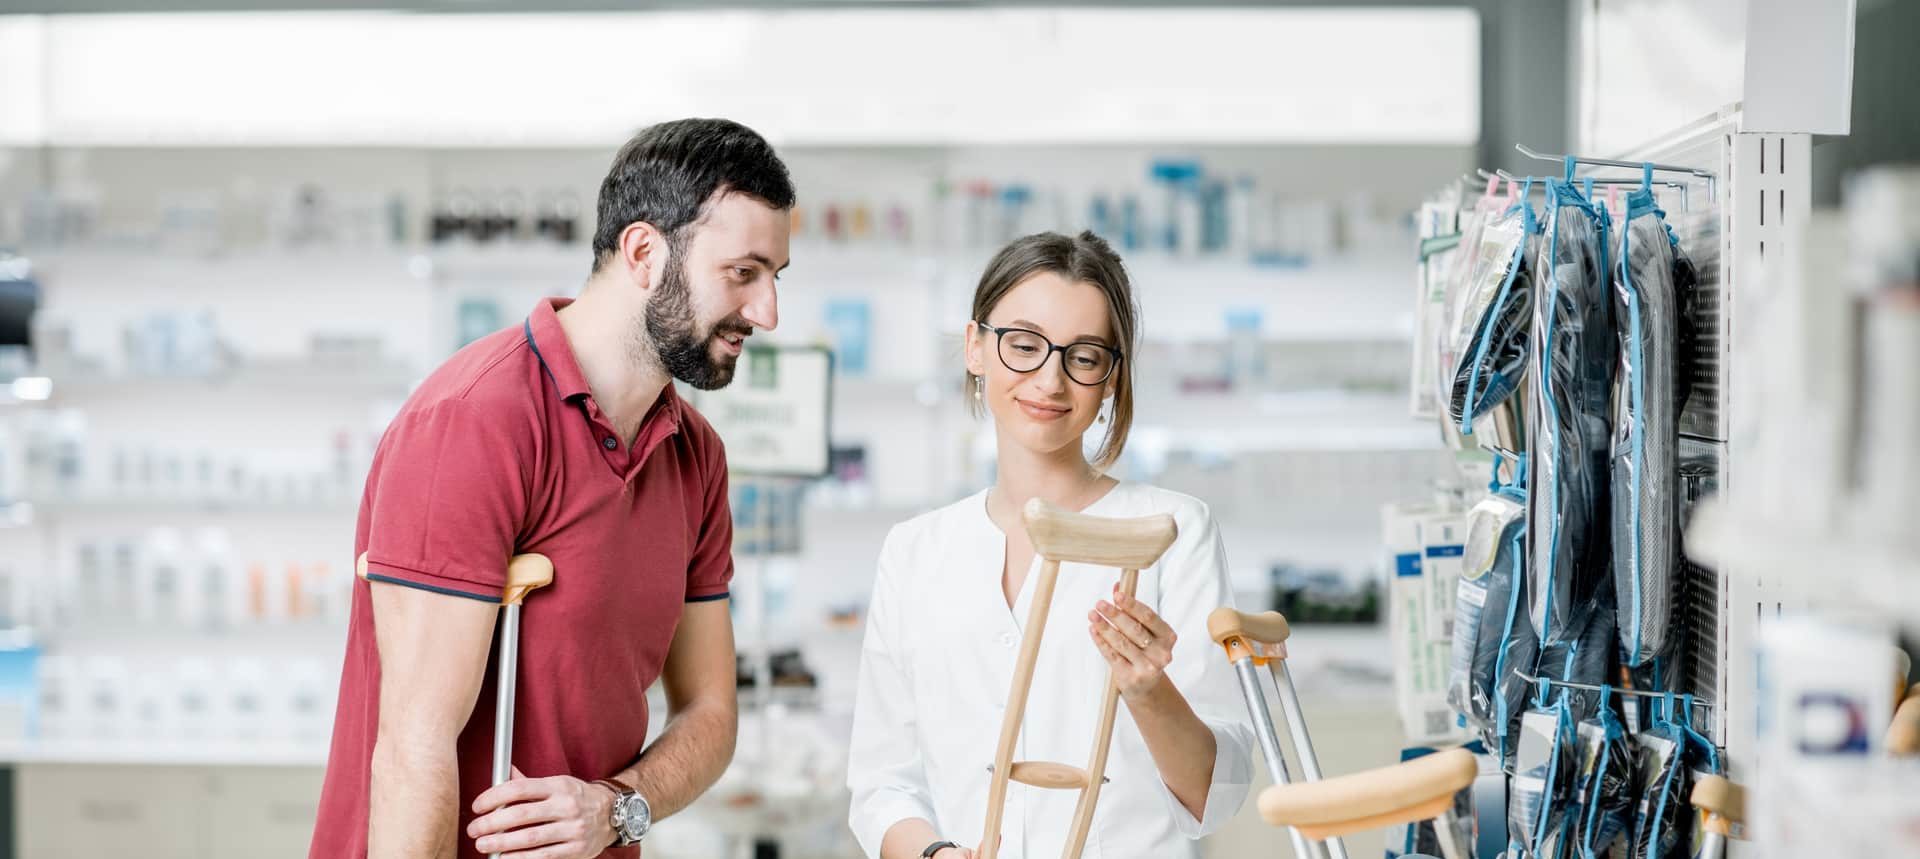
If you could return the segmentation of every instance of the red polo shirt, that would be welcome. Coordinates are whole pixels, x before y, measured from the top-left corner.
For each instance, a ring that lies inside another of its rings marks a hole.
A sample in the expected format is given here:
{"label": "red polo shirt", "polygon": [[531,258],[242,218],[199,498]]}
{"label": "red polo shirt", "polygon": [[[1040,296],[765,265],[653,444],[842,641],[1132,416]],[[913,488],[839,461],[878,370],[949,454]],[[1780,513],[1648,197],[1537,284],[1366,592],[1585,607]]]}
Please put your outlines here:
{"label": "red polo shirt", "polygon": [[[647,691],[660,674],[685,602],[725,599],[731,574],[731,528],[723,447],[710,425],[667,386],[629,445],[597,407],[555,314],[567,300],[543,300],[524,323],[488,336],[461,350],[422,384],[387,429],[377,449],[360,508],[354,555],[367,554],[370,578],[462,598],[498,602],[510,555],[537,551],[554,561],[554,583],[531,594],[523,609],[514,763],[531,777],[565,774],[588,780],[612,776],[640,755],[648,730]],[[332,745],[310,856],[314,859],[366,856],[370,763],[378,717],[380,671],[368,585],[360,581],[355,592]],[[470,719],[459,737],[461,858],[480,856],[464,833],[473,800],[490,785],[496,669],[494,653]],[[638,849],[608,851],[604,856],[634,859]]]}

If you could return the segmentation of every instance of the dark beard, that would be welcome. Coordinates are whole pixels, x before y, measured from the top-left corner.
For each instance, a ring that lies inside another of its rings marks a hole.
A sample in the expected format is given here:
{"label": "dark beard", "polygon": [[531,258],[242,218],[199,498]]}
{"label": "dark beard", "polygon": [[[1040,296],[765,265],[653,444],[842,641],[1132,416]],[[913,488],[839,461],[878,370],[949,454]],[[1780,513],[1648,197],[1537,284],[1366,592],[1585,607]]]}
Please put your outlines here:
{"label": "dark beard", "polygon": [[652,343],[656,359],[670,375],[700,390],[715,390],[729,385],[735,373],[737,356],[712,357],[711,343],[721,331],[744,333],[751,332],[751,324],[736,316],[704,331],[698,330],[692,305],[689,286],[681,260],[681,254],[676,248],[669,256],[660,286],[648,303],[645,314],[645,329]]}

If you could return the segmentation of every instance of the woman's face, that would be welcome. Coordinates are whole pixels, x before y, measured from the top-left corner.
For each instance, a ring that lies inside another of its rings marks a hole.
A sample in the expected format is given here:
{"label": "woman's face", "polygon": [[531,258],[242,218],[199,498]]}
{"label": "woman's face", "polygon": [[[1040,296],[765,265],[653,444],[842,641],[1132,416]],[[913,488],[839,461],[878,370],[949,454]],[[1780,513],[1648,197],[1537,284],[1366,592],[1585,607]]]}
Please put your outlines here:
{"label": "woman's face", "polygon": [[[1037,354],[1028,339],[1007,333],[1004,347],[1000,336],[971,322],[967,331],[967,365],[970,373],[985,380],[983,399],[1005,439],[1037,453],[1052,454],[1070,445],[1077,447],[1098,414],[1103,400],[1111,391],[1118,368],[1100,385],[1084,385],[1070,378],[1063,365],[1066,354],[1053,351],[1036,371],[1016,372],[1000,357],[1003,347],[1016,364]],[[1050,272],[1039,272],[1013,287],[989,313],[984,321],[994,328],[1019,328],[1036,332],[1058,347],[1082,342],[1114,346],[1108,301],[1098,287]],[[1082,364],[1073,371],[1085,378],[1098,376]]]}

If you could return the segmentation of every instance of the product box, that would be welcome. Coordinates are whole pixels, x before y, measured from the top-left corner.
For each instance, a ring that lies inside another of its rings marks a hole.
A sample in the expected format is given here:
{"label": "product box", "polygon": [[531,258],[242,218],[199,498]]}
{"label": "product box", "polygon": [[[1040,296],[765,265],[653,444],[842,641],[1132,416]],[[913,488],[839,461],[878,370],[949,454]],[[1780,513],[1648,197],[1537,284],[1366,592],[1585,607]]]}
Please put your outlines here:
{"label": "product box", "polygon": [[1388,587],[1388,619],[1396,704],[1408,740],[1418,743],[1437,744],[1463,739],[1467,736],[1446,700],[1446,688],[1452,641],[1436,618],[1451,615],[1453,603],[1452,584],[1440,598],[1436,576],[1457,584],[1461,562],[1460,546],[1465,534],[1464,513],[1431,504],[1387,505],[1382,512],[1383,543],[1390,580]]}

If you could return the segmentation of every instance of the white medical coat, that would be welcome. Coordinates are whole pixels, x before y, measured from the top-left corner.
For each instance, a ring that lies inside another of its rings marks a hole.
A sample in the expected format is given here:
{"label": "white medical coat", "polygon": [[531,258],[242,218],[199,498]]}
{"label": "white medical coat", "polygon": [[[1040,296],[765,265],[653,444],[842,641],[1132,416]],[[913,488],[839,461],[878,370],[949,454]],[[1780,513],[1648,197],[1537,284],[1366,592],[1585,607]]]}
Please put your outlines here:
{"label": "white medical coat", "polygon": [[[1037,559],[1011,609],[1001,587],[1006,538],[988,517],[985,491],[893,527],[883,544],[864,638],[849,758],[850,826],[868,857],[877,857],[884,832],[903,819],[931,820],[941,837],[975,847],[984,828],[990,775],[1021,639],[1039,575]],[[1205,505],[1192,497],[1142,484],[1122,482],[1084,512],[1117,519],[1171,512],[1179,529],[1178,539],[1155,566],[1140,572],[1137,596],[1165,619],[1178,636],[1167,675],[1214,735],[1216,752],[1204,814],[1196,820],[1165,786],[1123,699],[1120,703],[1107,774],[1083,857],[1198,858],[1196,841],[1236,814],[1251,787],[1253,738],[1233,670],[1205,629],[1208,612],[1232,601],[1222,541]],[[1115,569],[1065,563],[1060,571],[1014,761],[1049,761],[1087,766],[1109,668],[1089,638],[1087,612],[1111,595],[1120,573]],[[1078,792],[1043,789],[1011,784],[1001,830],[1003,859],[1059,856],[1070,829]]]}

